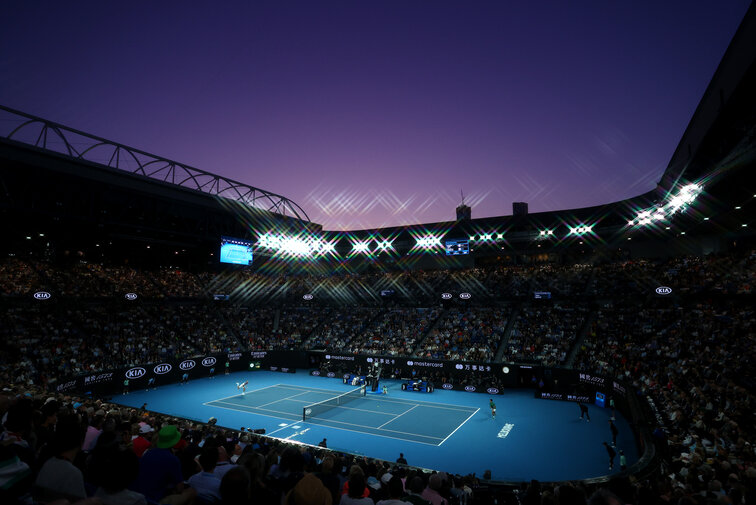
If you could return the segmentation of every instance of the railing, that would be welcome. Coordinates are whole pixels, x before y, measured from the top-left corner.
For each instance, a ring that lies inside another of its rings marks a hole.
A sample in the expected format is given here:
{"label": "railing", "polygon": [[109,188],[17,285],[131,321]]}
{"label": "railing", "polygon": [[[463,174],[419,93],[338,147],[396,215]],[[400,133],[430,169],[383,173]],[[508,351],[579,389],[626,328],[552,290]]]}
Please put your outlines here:
{"label": "railing", "polygon": [[215,196],[237,201],[252,207],[310,222],[309,218],[304,210],[294,202],[282,196],[218,175],[80,131],[57,123],[0,105],[0,138],[30,145],[70,157],[118,169]]}

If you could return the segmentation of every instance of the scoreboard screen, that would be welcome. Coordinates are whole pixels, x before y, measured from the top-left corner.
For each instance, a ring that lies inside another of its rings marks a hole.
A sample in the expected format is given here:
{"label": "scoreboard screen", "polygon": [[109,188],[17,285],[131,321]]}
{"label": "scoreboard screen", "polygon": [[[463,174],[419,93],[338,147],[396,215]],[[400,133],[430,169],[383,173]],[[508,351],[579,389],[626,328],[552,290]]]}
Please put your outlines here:
{"label": "scoreboard screen", "polygon": [[469,254],[469,240],[465,239],[456,239],[452,240],[447,240],[445,243],[446,255],[465,255]]}
{"label": "scoreboard screen", "polygon": [[253,243],[247,240],[230,237],[221,237],[220,258],[220,263],[227,263],[243,265],[248,265],[252,262],[253,256]]}

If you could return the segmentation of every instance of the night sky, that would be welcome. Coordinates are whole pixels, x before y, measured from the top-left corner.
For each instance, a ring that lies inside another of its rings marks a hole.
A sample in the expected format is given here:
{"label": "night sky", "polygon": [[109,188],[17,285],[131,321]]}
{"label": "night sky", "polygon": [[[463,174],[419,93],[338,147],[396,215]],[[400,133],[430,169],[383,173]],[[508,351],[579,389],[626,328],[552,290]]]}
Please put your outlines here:
{"label": "night sky", "polygon": [[0,4],[0,103],[289,197],[328,230],[358,229],[452,220],[462,190],[475,218],[510,214],[512,201],[527,201],[532,212],[589,206],[635,196],[655,187],[750,3],[746,0],[636,2],[360,1],[47,2],[11,0]]}

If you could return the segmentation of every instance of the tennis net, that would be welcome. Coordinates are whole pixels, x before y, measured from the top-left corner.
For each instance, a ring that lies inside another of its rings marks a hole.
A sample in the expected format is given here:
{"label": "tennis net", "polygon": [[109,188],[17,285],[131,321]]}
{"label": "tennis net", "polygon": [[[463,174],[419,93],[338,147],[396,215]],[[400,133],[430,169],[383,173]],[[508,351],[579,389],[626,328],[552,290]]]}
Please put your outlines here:
{"label": "tennis net", "polygon": [[309,418],[317,417],[325,412],[355,400],[366,395],[366,388],[361,386],[351,391],[323,401],[314,404],[308,405],[303,408],[303,421],[305,421]]}

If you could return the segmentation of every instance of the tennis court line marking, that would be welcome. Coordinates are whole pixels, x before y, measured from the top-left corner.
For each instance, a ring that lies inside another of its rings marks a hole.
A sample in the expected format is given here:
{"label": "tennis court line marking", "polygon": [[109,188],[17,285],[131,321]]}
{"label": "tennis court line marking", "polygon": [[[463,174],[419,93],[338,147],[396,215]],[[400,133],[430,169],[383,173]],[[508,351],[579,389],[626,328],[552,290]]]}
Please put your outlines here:
{"label": "tennis court line marking", "polygon": [[[382,395],[380,401],[403,404],[409,404],[430,405],[436,408],[466,412],[472,412],[475,407],[452,407],[445,404],[423,401],[422,400],[418,401],[401,399],[391,399],[386,396],[388,395]],[[277,386],[300,390],[304,389],[309,392],[320,393],[324,393],[324,392],[337,394],[337,395],[345,393],[342,391],[334,391],[330,390],[316,389],[278,384]]]}
{"label": "tennis court line marking", "polygon": [[[272,385],[249,391],[249,393],[253,393],[259,391],[260,391],[278,386],[279,386],[277,383],[276,385]],[[243,396],[242,394],[238,393],[235,395],[233,395],[214,400],[210,400],[212,401],[218,401],[236,397],[239,396]],[[202,403],[205,405],[208,403]]]}
{"label": "tennis court line marking", "polygon": [[289,424],[283,427],[277,429],[267,434],[269,435],[269,436],[277,432],[288,428],[298,423],[298,421],[294,421]]}
{"label": "tennis court line marking", "polygon": [[472,417],[481,409],[479,408],[474,412],[461,424],[455,429],[445,438],[438,444],[440,446],[459,429]]}
{"label": "tennis court line marking", "polygon": [[[301,393],[288,397],[283,398],[257,406],[254,407],[256,408],[260,408],[279,402],[286,400],[290,400],[296,397],[296,396],[300,396],[304,394],[306,394],[306,392],[301,392]],[[294,401],[298,401],[296,400],[291,400]]]}
{"label": "tennis court line marking", "polygon": [[394,416],[394,418],[379,426],[378,429],[380,429],[387,424],[394,421],[417,407],[419,405],[414,405],[414,406],[402,413]]}
{"label": "tennis court line marking", "polygon": [[[313,418],[326,421],[329,423],[334,423],[343,424],[351,426],[357,426],[372,430],[375,430],[379,428],[369,426],[323,418]],[[441,439],[441,437],[428,436],[416,433],[412,433],[399,430],[394,430],[382,428],[383,431],[390,431],[396,433],[432,439]],[[269,412],[287,414],[285,415],[295,416],[296,414],[283,411],[279,411],[270,409],[260,409]],[[234,409],[227,407],[222,407],[231,410],[235,410],[238,412],[244,412],[244,410]],[[257,409],[258,407],[249,406],[248,409]],[[314,422],[310,424],[319,424]],[[246,411],[252,413],[257,413],[255,412]],[[233,406],[237,404],[229,404]],[[308,422],[307,420],[302,422]]]}
{"label": "tennis court line marking", "polygon": [[[409,440],[405,438],[399,438],[384,434],[361,431],[335,426],[329,426],[328,424],[324,424],[325,427],[366,435],[377,436],[387,438],[394,440],[400,440],[414,443],[418,443],[426,445],[430,445],[436,447],[441,444],[426,442],[418,440]],[[207,402],[202,405],[206,405],[238,412],[245,412],[236,409],[219,405],[208,405],[213,402]],[[281,419],[282,416],[277,416],[256,412],[248,412],[267,417],[277,419]],[[283,414],[297,417],[297,421],[295,423],[303,422],[300,416],[284,412],[280,412]],[[406,433],[404,434],[419,436],[424,436],[415,434]],[[352,425],[355,426],[361,426],[365,428],[369,428],[361,425]],[[383,430],[386,431],[396,431],[394,430]],[[277,412],[275,411],[267,410],[270,412]],[[396,432],[400,434],[405,432]],[[318,423],[310,423],[314,425]],[[433,437],[426,437],[429,438],[435,438]]]}

